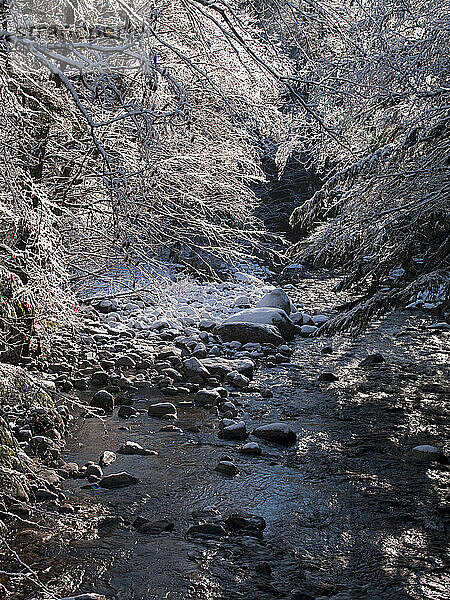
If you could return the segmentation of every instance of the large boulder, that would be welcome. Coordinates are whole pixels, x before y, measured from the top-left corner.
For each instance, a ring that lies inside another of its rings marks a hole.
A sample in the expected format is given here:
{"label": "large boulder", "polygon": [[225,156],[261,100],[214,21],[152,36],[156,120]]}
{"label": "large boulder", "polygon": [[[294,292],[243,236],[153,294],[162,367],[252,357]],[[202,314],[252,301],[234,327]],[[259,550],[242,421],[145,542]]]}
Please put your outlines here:
{"label": "large boulder", "polygon": [[221,337],[225,341],[238,341],[244,344],[248,343],[271,344],[277,346],[283,343],[283,339],[275,326],[271,325],[256,323],[225,323],[214,328],[214,334]]}
{"label": "large boulder", "polygon": [[280,288],[278,288],[271,291],[265,295],[262,299],[257,302],[256,307],[277,308],[283,310],[288,316],[291,311],[291,302],[288,296],[284,290]]}
{"label": "large boulder", "polygon": [[247,323],[271,325],[276,327],[284,339],[289,340],[293,338],[295,333],[295,325],[283,309],[260,307],[241,311],[225,320],[223,324],[238,323]]}
{"label": "large boulder", "polygon": [[236,371],[244,375],[249,378],[252,378],[254,370],[254,362],[249,359],[228,359],[217,357],[210,357],[202,360],[201,362],[204,367],[211,375],[215,375],[223,378],[232,371]]}

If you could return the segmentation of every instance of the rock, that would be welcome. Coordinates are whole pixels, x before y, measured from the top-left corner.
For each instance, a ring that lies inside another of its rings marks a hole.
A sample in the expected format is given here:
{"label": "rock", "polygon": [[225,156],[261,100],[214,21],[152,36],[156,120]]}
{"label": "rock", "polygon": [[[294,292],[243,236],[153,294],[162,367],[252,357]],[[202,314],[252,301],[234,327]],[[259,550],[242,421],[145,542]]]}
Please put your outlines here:
{"label": "rock", "polygon": [[187,535],[193,537],[209,538],[214,537],[227,537],[227,532],[223,526],[219,524],[211,523],[205,523],[196,525],[190,527],[187,532]]}
{"label": "rock", "polygon": [[77,379],[72,379],[72,383],[74,388],[79,391],[83,391],[87,389],[88,389],[88,383],[86,379],[80,378],[75,378]]}
{"label": "rock", "polygon": [[319,327],[329,321],[329,318],[325,315],[320,314],[312,317],[313,324]]}
{"label": "rock", "polygon": [[222,414],[227,413],[231,413],[232,418],[236,417],[238,415],[238,411],[234,403],[227,401],[228,402],[223,402],[219,407],[219,412]]}
{"label": "rock", "polygon": [[207,355],[207,351],[206,347],[204,343],[198,343],[194,348],[193,352],[192,353],[194,357],[201,359],[201,358],[205,358]]}
{"label": "rock", "polygon": [[149,406],[148,411],[148,415],[151,416],[166,418],[177,418],[177,410],[174,404],[167,402],[162,403],[157,403]]}
{"label": "rock", "polygon": [[214,405],[218,403],[221,399],[221,395],[217,391],[213,390],[209,390],[203,389],[198,392],[195,396],[195,402],[203,406],[208,405]]}
{"label": "rock", "polygon": [[309,337],[313,335],[318,331],[318,327],[313,325],[302,325],[300,328],[300,334],[304,337]]}
{"label": "rock", "polygon": [[261,390],[261,394],[263,398],[272,398],[273,396],[273,391],[268,388],[264,388]]}
{"label": "rock", "polygon": [[99,463],[102,467],[108,466],[114,462],[116,461],[116,455],[114,452],[105,450],[102,454],[100,458]]}
{"label": "rock", "polygon": [[283,268],[282,275],[285,279],[297,281],[302,275],[304,271],[304,266],[299,263],[292,263]]}
{"label": "rock", "polygon": [[157,331],[160,331],[164,329],[169,329],[170,325],[167,321],[163,320],[155,320],[154,322],[149,325],[149,329]]}
{"label": "rock", "polygon": [[449,459],[445,456],[439,448],[431,445],[419,445],[411,449],[412,454],[424,462],[439,462],[443,464],[447,464]]}
{"label": "rock", "polygon": [[129,356],[125,355],[123,356],[118,358],[115,363],[116,367],[133,368],[135,368],[136,364],[136,362]]}
{"label": "rock", "polygon": [[241,349],[242,345],[242,343],[236,340],[235,341],[231,341],[229,344],[229,348],[233,350],[237,350]]}
{"label": "rock", "polygon": [[58,494],[49,490],[45,489],[39,489],[35,490],[34,494],[36,501],[58,501]]}
{"label": "rock", "polygon": [[[284,339],[289,340],[293,338],[295,333],[295,326],[285,311],[277,308],[270,308],[261,307],[241,311],[225,320],[219,328],[229,324],[238,323],[242,323],[261,324],[275,326]],[[247,339],[246,342],[260,342],[260,339]],[[214,331],[216,334],[218,327]]]}
{"label": "rock", "polygon": [[118,454],[129,455],[152,455],[154,456],[158,454],[157,452],[149,449],[145,449],[139,444],[135,442],[129,441],[125,441],[119,448],[117,452]]}
{"label": "rock", "polygon": [[102,371],[97,371],[92,374],[91,380],[92,384],[96,387],[100,387],[108,385],[109,381],[109,376],[106,372]]}
{"label": "rock", "polygon": [[183,361],[184,370],[189,378],[193,378],[200,381],[208,379],[212,375],[202,362],[200,362],[198,358],[193,357]]}
{"label": "rock", "polygon": [[303,317],[302,313],[298,312],[294,312],[296,313],[292,313],[289,315],[292,321],[295,325],[301,326],[303,323]]}
{"label": "rock", "polygon": [[138,414],[137,410],[131,406],[123,405],[121,405],[118,411],[118,417],[125,419],[135,416]]}
{"label": "rock", "polygon": [[246,455],[257,456],[261,455],[262,454],[262,450],[259,444],[255,442],[250,442],[240,447],[239,452]]}
{"label": "rock", "polygon": [[146,534],[155,535],[160,534],[164,532],[172,532],[174,528],[174,523],[168,520],[165,519],[156,521],[144,523],[137,528],[138,532]]}
{"label": "rock", "polygon": [[244,375],[240,373],[236,373],[235,375],[231,376],[232,371],[231,373],[229,373],[227,378],[234,387],[243,389],[248,387],[250,383],[250,382],[249,378]]}
{"label": "rock", "polygon": [[221,460],[217,465],[214,470],[221,473],[231,476],[237,475],[239,471],[237,467],[231,461]]}
{"label": "rock", "polygon": [[103,478],[103,473],[102,469],[99,465],[93,464],[89,464],[87,465],[86,474],[85,472],[86,477],[89,477],[93,476],[99,479]]}
{"label": "rock", "polygon": [[288,296],[284,290],[280,288],[278,288],[271,291],[264,296],[261,300],[256,303],[256,307],[275,308],[282,309],[288,316],[291,311],[291,302]]}
{"label": "rock", "polygon": [[228,359],[211,357],[202,360],[201,362],[211,375],[215,375],[224,378],[230,371],[236,371],[251,379],[253,375],[254,367],[254,362],[249,359]]}
{"label": "rock", "polygon": [[262,533],[266,526],[266,522],[264,518],[256,515],[245,513],[234,513],[225,519],[225,526],[232,531],[246,535],[261,537]]}
{"label": "rock", "polygon": [[370,367],[375,365],[384,363],[385,361],[383,355],[379,353],[375,353],[375,354],[370,355],[360,362],[360,367]]}
{"label": "rock", "polygon": [[215,345],[210,349],[209,354],[209,356],[214,357],[218,357],[221,355],[221,351],[219,347],[220,346]]}
{"label": "rock", "polygon": [[99,484],[100,487],[108,489],[120,488],[136,484],[140,482],[138,478],[126,472],[120,472],[118,473],[111,474],[102,478]]}
{"label": "rock", "polygon": [[201,319],[199,323],[199,329],[202,331],[206,331],[211,332],[214,328],[216,325],[216,321],[215,321],[211,319]]}
{"label": "rock", "polygon": [[339,377],[334,374],[330,372],[324,372],[318,377],[318,381],[323,382],[334,382],[339,380]]}
{"label": "rock", "polygon": [[80,595],[61,598],[60,600],[107,600],[106,596],[100,594],[92,593],[88,593],[86,594],[82,594]]}
{"label": "rock", "polygon": [[252,432],[254,436],[269,442],[275,442],[280,444],[287,445],[294,443],[296,440],[296,433],[291,429],[287,423],[278,422],[265,425],[255,428]]}
{"label": "rock", "polygon": [[251,343],[269,343],[276,346],[282,343],[282,339],[276,327],[272,325],[255,323],[224,323],[214,328],[214,334],[220,337],[225,341],[238,341],[244,344]]}
{"label": "rock", "polygon": [[105,390],[99,390],[93,397],[90,402],[90,405],[94,407],[103,409],[106,412],[112,412],[114,408],[114,398],[111,393]]}
{"label": "rock", "polygon": [[427,329],[438,331],[450,331],[450,324],[445,322],[441,322],[439,323],[435,323],[428,326],[427,325]]}
{"label": "rock", "polygon": [[245,422],[238,422],[224,427],[219,433],[219,437],[222,439],[231,440],[238,440],[247,439],[248,435]]}
{"label": "rock", "polygon": [[29,443],[31,448],[35,453],[42,454],[46,452],[53,447],[53,440],[48,437],[41,435],[36,435],[31,438]]}
{"label": "rock", "polygon": [[333,348],[330,346],[326,346],[321,349],[321,354],[332,354],[333,352]]}

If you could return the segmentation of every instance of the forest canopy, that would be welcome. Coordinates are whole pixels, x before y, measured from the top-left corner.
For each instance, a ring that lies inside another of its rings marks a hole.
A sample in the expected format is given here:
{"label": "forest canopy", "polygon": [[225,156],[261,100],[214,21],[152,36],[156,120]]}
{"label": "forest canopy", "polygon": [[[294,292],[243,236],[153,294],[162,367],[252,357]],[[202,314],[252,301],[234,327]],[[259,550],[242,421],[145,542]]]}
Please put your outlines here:
{"label": "forest canopy", "polygon": [[255,215],[258,200],[254,186],[265,179],[260,160],[265,153],[274,157],[280,178],[291,155],[296,152],[319,183],[316,193],[292,213],[291,224],[301,228],[302,236],[290,251],[297,261],[341,268],[346,275],[342,286],[357,290],[360,302],[328,327],[361,327],[374,312],[411,301],[424,291],[437,300],[448,297],[449,97],[449,7],[431,1],[385,0],[277,0],[215,2],[207,0],[101,0],[0,1],[0,105],[3,146],[0,158],[0,253],[2,354],[12,360],[30,329],[49,334],[54,323],[70,322],[74,310],[73,290],[127,269],[151,278],[163,258],[187,262],[211,273],[215,258],[233,260],[252,252],[262,240],[263,225]]}

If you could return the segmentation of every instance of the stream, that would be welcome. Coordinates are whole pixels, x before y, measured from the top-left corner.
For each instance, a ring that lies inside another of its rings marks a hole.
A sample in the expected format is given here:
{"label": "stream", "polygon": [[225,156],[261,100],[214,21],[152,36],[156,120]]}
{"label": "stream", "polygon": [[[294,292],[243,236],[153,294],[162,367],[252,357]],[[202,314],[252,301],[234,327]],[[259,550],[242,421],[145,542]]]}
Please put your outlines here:
{"label": "stream", "polygon": [[[434,444],[449,454],[449,408],[446,398],[448,354],[447,334],[425,329],[435,319],[427,313],[393,312],[381,321],[373,322],[367,332],[355,339],[344,334],[328,339],[296,338],[291,364],[272,366],[259,364],[254,379],[274,392],[271,398],[237,392],[231,396],[249,430],[264,423],[287,421],[297,434],[297,443],[287,448],[261,441],[262,456],[245,456],[236,451],[242,443],[218,439],[218,417],[209,409],[194,406],[188,397],[170,398],[178,407],[177,431],[159,431],[168,423],[145,414],[149,403],[165,400],[157,389],[140,386],[134,393],[134,407],[144,411],[126,422],[114,415],[103,420],[78,418],[68,441],[65,459],[81,464],[98,459],[104,450],[115,451],[127,439],[157,451],[157,456],[117,456],[117,461],[105,469],[105,474],[126,471],[140,478],[139,484],[120,489],[80,489],[84,480],[67,480],[63,486],[72,504],[98,503],[105,518],[95,537],[77,539],[57,557],[76,580],[78,593],[94,591],[114,600],[208,600],[331,599],[438,600],[449,597],[450,582],[446,568],[446,538],[449,522],[448,465],[418,462],[409,451],[418,444]],[[191,525],[204,522],[222,522],[231,513],[249,513],[263,517],[267,523],[262,538],[236,533],[220,539],[193,539],[185,534]],[[332,291],[333,277],[305,278],[289,292],[294,301],[328,312],[341,300]],[[152,521],[167,519],[174,523],[173,531],[155,535],[139,533],[129,525],[140,515]],[[232,458],[240,472],[232,478],[213,469],[224,454]],[[359,366],[363,359],[377,351],[382,354],[386,362],[368,367]],[[340,377],[335,383],[319,383],[318,376],[326,370]],[[332,345],[333,354],[321,354],[322,347]]]}

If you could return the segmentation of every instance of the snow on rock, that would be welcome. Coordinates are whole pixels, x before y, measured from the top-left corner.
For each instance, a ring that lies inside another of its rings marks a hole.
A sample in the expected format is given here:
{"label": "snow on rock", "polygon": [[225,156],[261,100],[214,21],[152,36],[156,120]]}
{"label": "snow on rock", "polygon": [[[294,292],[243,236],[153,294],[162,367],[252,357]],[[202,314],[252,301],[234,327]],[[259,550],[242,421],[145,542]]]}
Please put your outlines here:
{"label": "snow on rock", "polygon": [[287,314],[282,309],[261,307],[241,311],[225,320],[223,324],[236,323],[251,323],[273,325],[278,329],[283,338],[288,340],[293,338],[295,333],[295,328],[294,324]]}
{"label": "snow on rock", "polygon": [[261,300],[256,303],[256,307],[276,308],[284,311],[288,316],[291,311],[291,301],[288,296],[284,290],[280,288],[276,288],[265,295]]}
{"label": "snow on rock", "polygon": [[249,359],[230,359],[211,357],[202,360],[201,363],[204,368],[212,375],[216,375],[222,378],[226,377],[230,372],[235,371],[249,378],[253,377],[254,367],[254,362]]}

